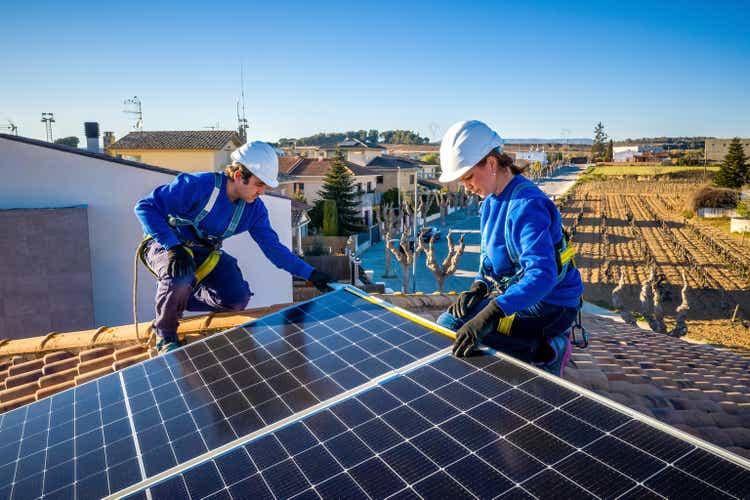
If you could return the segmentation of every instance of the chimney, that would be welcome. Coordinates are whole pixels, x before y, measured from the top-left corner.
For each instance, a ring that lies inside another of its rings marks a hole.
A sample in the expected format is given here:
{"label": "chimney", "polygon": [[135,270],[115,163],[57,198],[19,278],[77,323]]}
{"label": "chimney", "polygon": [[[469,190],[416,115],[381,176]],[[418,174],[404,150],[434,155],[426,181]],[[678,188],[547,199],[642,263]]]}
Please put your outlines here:
{"label": "chimney", "polygon": [[84,124],[86,139],[86,147],[87,151],[97,153],[101,152],[99,144],[99,135],[100,135],[98,122],[85,122]]}
{"label": "chimney", "polygon": [[115,137],[114,132],[110,131],[105,131],[103,134],[103,148],[106,153],[109,149],[115,141]]}

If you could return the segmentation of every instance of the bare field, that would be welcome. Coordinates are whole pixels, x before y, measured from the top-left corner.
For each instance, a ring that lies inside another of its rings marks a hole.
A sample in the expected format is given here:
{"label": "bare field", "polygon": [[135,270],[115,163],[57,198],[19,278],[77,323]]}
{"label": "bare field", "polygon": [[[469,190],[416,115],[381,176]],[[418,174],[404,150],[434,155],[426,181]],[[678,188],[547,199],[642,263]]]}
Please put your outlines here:
{"label": "bare field", "polygon": [[750,242],[721,228],[684,218],[682,213],[691,194],[700,184],[696,179],[673,179],[663,178],[646,180],[633,178],[613,179],[594,179],[576,185],[560,204],[564,223],[567,228],[575,227],[573,241],[577,250],[576,263],[580,270],[586,287],[585,298],[592,302],[611,307],[613,290],[622,276],[624,280],[623,299],[626,309],[638,313],[641,309],[639,297],[642,284],[648,280],[652,265],[663,277],[663,307],[668,331],[675,326],[675,310],[681,303],[682,272],[687,276],[689,309],[687,315],[688,339],[750,350]]}

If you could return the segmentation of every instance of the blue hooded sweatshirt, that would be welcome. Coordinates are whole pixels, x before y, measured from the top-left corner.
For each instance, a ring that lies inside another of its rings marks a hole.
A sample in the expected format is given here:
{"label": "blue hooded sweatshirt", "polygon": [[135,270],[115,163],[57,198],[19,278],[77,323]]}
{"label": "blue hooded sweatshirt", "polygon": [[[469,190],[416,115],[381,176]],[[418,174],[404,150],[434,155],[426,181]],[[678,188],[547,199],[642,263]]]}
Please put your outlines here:
{"label": "blue hooded sweatshirt", "polygon": [[[480,271],[476,279],[483,281],[492,288],[492,282],[515,274],[520,268],[514,267],[506,247],[506,217],[509,234],[507,238],[515,250],[522,273],[519,279],[495,299],[507,316],[526,309],[540,302],[564,307],[579,307],[583,286],[579,271],[570,264],[563,278],[558,284],[558,271],[555,245],[563,239],[560,213],[552,201],[533,183],[521,175],[516,175],[499,195],[488,195],[484,200],[480,219],[481,241]],[[510,204],[509,199],[515,188],[522,183],[528,184],[518,190]]]}
{"label": "blue hooded sweatshirt", "polygon": [[[193,221],[206,205],[214,188],[215,176],[221,176],[221,187],[217,198],[209,214],[199,222],[198,227],[205,235],[220,238],[226,230],[231,220],[238,202],[232,202],[226,192],[227,177],[220,173],[210,173],[180,174],[169,184],[157,187],[154,191],[136,204],[134,210],[146,233],[167,249],[183,242],[197,241],[197,237],[189,226],[181,226],[175,229],[166,222],[169,215]],[[273,264],[295,276],[308,279],[313,268],[292,252],[280,242],[277,234],[271,227],[267,209],[261,199],[257,199],[251,203],[246,203],[237,227],[233,234],[248,232],[258,245],[264,254]]]}

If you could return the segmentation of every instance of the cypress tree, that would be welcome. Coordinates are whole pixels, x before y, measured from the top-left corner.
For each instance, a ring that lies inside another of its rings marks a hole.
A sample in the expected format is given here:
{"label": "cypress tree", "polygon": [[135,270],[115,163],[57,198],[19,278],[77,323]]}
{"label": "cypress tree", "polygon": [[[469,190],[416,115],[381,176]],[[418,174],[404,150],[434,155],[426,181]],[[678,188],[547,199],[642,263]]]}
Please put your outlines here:
{"label": "cypress tree", "polygon": [[331,163],[331,167],[326,174],[322,188],[318,193],[321,198],[327,200],[335,200],[338,214],[338,227],[339,235],[346,236],[362,231],[363,227],[358,208],[359,204],[354,188],[353,177],[347,166],[342,152],[337,150]]}
{"label": "cypress tree", "polygon": [[326,236],[338,236],[338,213],[336,203],[334,200],[327,199],[323,201],[323,220],[322,224],[323,234]]}
{"label": "cypress tree", "polygon": [[718,186],[736,189],[740,187],[745,183],[750,181],[750,168],[747,163],[748,159],[738,138],[734,138],[730,144],[726,155],[717,173],[714,178],[714,184]]}

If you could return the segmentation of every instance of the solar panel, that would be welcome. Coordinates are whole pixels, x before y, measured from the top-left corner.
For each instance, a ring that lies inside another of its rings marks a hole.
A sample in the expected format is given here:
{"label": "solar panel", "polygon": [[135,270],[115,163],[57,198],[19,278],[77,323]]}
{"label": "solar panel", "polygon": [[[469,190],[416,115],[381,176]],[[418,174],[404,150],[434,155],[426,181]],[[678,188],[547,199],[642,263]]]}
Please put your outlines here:
{"label": "solar panel", "polygon": [[0,498],[52,496],[99,497],[109,495],[281,421],[432,354],[452,344],[449,339],[342,289],[188,346],[4,414],[0,423]]}
{"label": "solar panel", "polygon": [[[152,498],[187,496],[194,498],[444,498],[503,498],[682,497],[689,493],[707,497],[746,497],[750,495],[750,470],[694,443],[670,434],[523,367],[513,361],[488,354],[463,360],[447,356],[428,362],[256,438],[149,487]],[[146,498],[144,490],[134,493],[130,498]]]}

